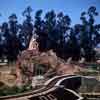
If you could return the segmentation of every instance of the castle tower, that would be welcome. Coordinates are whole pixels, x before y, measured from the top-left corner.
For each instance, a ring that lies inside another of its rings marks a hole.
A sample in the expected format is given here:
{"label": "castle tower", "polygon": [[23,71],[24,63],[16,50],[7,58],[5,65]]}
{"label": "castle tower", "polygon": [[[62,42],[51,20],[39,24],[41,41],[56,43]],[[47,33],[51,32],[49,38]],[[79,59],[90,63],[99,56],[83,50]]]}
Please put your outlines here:
{"label": "castle tower", "polygon": [[28,50],[38,50],[38,44],[36,40],[37,36],[38,35],[34,34],[31,39],[29,45]]}

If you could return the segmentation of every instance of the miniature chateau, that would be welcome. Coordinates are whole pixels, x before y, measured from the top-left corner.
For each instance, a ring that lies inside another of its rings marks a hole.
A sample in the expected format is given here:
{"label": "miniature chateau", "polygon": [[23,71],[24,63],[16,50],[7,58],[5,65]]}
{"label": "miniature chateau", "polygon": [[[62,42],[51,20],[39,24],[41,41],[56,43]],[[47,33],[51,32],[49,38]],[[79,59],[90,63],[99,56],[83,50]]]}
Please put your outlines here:
{"label": "miniature chateau", "polygon": [[84,69],[78,66],[79,65],[70,64],[70,62],[71,58],[69,58],[67,62],[65,62],[61,59],[57,57],[55,53],[51,50],[50,50],[46,52],[39,52],[38,47],[38,43],[37,43],[35,38],[33,37],[30,42],[28,49],[23,51],[18,57],[18,60],[16,65],[17,81],[18,84],[27,84],[28,82],[32,83],[32,81],[34,86],[35,84],[35,82],[39,79],[44,79],[58,75],[63,75],[65,74],[72,75],[76,72],[78,72]]}

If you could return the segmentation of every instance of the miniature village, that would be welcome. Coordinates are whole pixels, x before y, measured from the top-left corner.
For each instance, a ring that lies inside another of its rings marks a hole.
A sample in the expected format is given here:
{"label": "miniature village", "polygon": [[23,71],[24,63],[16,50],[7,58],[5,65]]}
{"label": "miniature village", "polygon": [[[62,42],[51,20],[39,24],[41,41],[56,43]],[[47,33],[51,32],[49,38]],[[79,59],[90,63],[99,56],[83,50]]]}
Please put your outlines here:
{"label": "miniature village", "polygon": [[[62,80],[65,77],[71,77],[67,79],[68,83],[64,83],[65,86],[69,88],[72,87],[76,89],[75,91],[78,91],[79,94],[94,93],[99,93],[100,91],[100,71],[99,73],[98,69],[89,67],[89,64],[87,64],[87,66],[85,64],[84,59],[82,59],[78,62],[76,63],[70,60],[72,59],[70,58],[66,61],[65,61],[62,59],[57,57],[55,53],[51,50],[50,50],[46,52],[39,52],[38,47],[38,43],[37,43],[35,38],[33,37],[32,36],[28,49],[23,51],[19,56],[18,54],[18,59],[15,65],[15,67],[9,67],[9,65],[7,70],[2,70],[0,73],[0,93],[1,99],[7,97],[5,96],[9,96],[12,98],[13,94],[14,95],[17,95],[25,93],[32,91],[38,91],[38,89],[41,90],[46,84],[49,88],[50,87],[49,84],[53,87],[54,83],[52,81],[56,82],[56,84],[59,83],[56,78],[61,77],[63,77],[62,78],[58,80]],[[99,60],[97,60],[96,64],[99,65]],[[50,84],[49,80],[52,80]],[[79,84],[78,88],[76,88],[78,84]],[[80,80],[76,78],[81,78]],[[86,66],[86,67],[83,66],[85,65]],[[11,100],[10,99],[6,99],[9,100]],[[70,81],[68,80],[71,79]],[[34,100],[36,99],[31,99]],[[79,99],[82,100],[84,99]],[[72,80],[72,84],[71,82]],[[30,98],[29,100],[31,100]],[[40,98],[39,100],[41,100]],[[78,81],[75,81],[76,80]],[[91,83],[92,81],[92,84]],[[91,87],[92,86],[92,89]],[[12,100],[14,99],[11,99]]]}

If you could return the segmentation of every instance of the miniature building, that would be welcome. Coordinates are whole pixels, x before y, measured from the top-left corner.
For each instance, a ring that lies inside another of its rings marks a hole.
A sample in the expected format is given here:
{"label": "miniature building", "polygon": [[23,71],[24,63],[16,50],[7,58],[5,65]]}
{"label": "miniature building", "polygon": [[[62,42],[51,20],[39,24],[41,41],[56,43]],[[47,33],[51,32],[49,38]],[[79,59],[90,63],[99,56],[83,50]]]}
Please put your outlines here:
{"label": "miniature building", "polygon": [[18,61],[17,59],[16,67],[17,81],[18,85],[19,83],[23,83],[23,81],[26,83],[25,81],[29,82],[27,81],[32,80],[34,65],[32,63],[32,58],[33,56],[37,56],[39,54],[38,47],[38,43],[37,43],[35,38],[33,36],[30,42],[29,46],[27,50],[22,51],[21,55],[18,56]]}

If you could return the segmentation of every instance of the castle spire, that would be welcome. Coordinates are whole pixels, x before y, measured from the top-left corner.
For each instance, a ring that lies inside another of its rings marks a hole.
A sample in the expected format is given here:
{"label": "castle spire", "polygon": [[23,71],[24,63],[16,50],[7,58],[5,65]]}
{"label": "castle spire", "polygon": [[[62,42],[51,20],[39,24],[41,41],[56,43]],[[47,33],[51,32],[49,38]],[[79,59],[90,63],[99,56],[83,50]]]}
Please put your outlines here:
{"label": "castle spire", "polygon": [[38,44],[36,40],[37,37],[36,34],[34,34],[31,39],[29,45],[28,50],[38,49]]}

